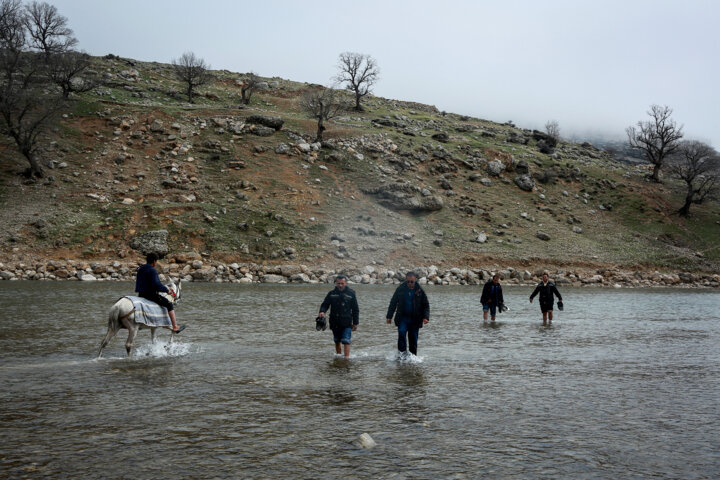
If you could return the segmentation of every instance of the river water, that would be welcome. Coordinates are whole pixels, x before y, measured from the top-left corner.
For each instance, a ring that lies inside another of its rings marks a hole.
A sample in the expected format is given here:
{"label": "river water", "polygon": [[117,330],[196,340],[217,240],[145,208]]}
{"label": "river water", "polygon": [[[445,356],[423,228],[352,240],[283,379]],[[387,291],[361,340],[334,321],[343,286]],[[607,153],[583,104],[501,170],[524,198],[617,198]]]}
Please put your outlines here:
{"label": "river water", "polygon": [[[383,321],[392,286],[356,286],[362,315],[349,362],[335,356],[330,332],[316,332],[313,319],[329,286],[186,284],[177,311],[180,322],[189,326],[171,346],[165,330],[151,346],[149,330],[139,332],[134,358],[125,358],[125,330],[114,339],[100,360],[94,359],[112,302],[133,289],[129,283],[89,283],[1,282],[0,293],[0,477],[7,478],[368,478],[717,478],[720,467],[720,295],[717,291],[562,289],[566,311],[557,313],[553,327],[542,327],[538,304],[528,304],[529,288],[505,287],[505,298],[512,311],[500,315],[497,326],[482,327],[478,287],[426,287],[432,308],[431,323],[420,331],[419,358],[400,361],[395,357],[396,329]],[[378,446],[362,450],[355,442],[361,433],[370,433]]]}

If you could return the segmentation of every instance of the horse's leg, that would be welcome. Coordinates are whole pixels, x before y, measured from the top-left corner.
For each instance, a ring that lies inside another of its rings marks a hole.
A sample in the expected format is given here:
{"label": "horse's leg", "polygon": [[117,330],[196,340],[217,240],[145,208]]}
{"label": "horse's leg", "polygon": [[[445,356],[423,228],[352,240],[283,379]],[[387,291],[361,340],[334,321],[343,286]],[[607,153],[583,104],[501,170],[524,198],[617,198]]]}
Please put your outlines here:
{"label": "horse's leg", "polygon": [[134,340],[137,333],[138,329],[137,325],[133,323],[129,329],[128,328],[129,332],[128,338],[126,342],[126,350],[129,358],[131,356],[133,345]]}
{"label": "horse's leg", "polygon": [[109,313],[108,322],[108,330],[105,336],[100,345],[97,358],[100,358],[103,350],[115,336],[119,328],[118,319],[120,315],[120,309],[117,303],[111,309]]}
{"label": "horse's leg", "polygon": [[109,343],[116,334],[116,330],[111,326],[108,326],[108,330],[105,336],[100,345],[98,353],[97,358],[100,358],[102,354],[103,350]]}
{"label": "horse's leg", "polygon": [[126,350],[129,358],[131,355],[132,348],[133,346],[133,342],[138,330],[138,326],[134,320],[134,313],[127,317],[122,319],[123,324],[128,330],[128,337],[126,343]]}
{"label": "horse's leg", "polygon": [[156,327],[152,327],[150,328],[151,332],[151,343],[154,344],[156,343]]}

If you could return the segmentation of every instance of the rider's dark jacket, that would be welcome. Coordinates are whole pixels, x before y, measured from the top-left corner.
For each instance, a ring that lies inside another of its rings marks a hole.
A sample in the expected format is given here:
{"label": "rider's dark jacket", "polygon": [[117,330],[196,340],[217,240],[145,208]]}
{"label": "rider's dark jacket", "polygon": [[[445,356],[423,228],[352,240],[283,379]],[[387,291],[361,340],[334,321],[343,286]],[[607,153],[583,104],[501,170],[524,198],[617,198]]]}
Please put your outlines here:
{"label": "rider's dark jacket", "polygon": [[325,313],[330,308],[330,314],[329,325],[331,329],[342,329],[351,327],[359,324],[359,308],[354,290],[346,287],[341,291],[337,287],[329,292],[322,303],[320,308],[320,312]]}
{"label": "rider's dark jacket", "polygon": [[158,292],[168,293],[170,290],[161,283],[157,272],[153,266],[149,264],[144,264],[138,268],[137,273],[136,284],[135,291],[141,294],[155,294]]}
{"label": "rider's dark jacket", "polygon": [[403,317],[412,319],[412,326],[415,328],[422,328],[423,324],[423,319],[430,319],[430,311],[429,302],[426,294],[420,285],[416,284],[413,295],[412,311],[406,311],[406,306],[405,297],[410,289],[405,281],[397,287],[391,300],[386,316],[386,318],[394,318],[395,325],[399,326]]}
{"label": "rider's dark jacket", "polygon": [[[492,304],[496,307],[504,303],[502,288],[499,282],[496,284],[493,283],[492,279],[485,283],[483,288],[480,300],[482,304]],[[495,290],[493,295],[493,285],[495,286]]]}
{"label": "rider's dark jacket", "polygon": [[533,292],[530,296],[531,301],[539,293],[539,301],[541,306],[544,307],[552,308],[554,303],[554,299],[553,294],[557,296],[559,301],[562,301],[562,298],[554,283],[549,281],[546,286],[542,281],[538,284]]}

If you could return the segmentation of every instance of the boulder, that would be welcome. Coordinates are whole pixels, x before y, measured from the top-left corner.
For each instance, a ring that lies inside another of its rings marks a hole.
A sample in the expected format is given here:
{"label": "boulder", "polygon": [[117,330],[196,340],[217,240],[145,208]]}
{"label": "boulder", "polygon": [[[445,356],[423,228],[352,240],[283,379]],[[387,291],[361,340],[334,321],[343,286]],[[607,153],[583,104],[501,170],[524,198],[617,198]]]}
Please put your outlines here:
{"label": "boulder", "polygon": [[537,146],[540,152],[546,154],[550,154],[554,153],[554,149],[545,140],[542,140],[538,141]]}
{"label": "boulder", "polygon": [[156,119],[150,124],[149,129],[151,132],[160,133],[164,132],[164,128],[163,123],[161,120]]}
{"label": "boulder", "polygon": [[291,277],[298,274],[302,272],[302,267],[299,265],[287,264],[289,265],[281,265],[279,268],[282,275],[286,277]]}
{"label": "boulder", "polygon": [[547,234],[542,232],[538,232],[536,235],[536,237],[544,241],[548,241],[552,238]]}
{"label": "boulder", "polygon": [[261,278],[261,282],[264,283],[286,283],[286,280],[284,276],[275,274],[266,274]]}
{"label": "boulder", "polygon": [[130,248],[140,251],[144,255],[151,253],[156,253],[161,258],[165,256],[168,252],[168,246],[167,242],[168,232],[167,230],[157,230],[144,233],[136,236],[132,238],[129,244]]}
{"label": "boulder", "polygon": [[433,139],[438,141],[440,142],[447,143],[449,140],[449,136],[447,133],[443,132],[438,132],[440,133],[433,134],[432,137]]}
{"label": "boulder", "polygon": [[309,283],[310,279],[308,275],[304,273],[299,273],[290,277],[290,281],[294,283]]}
{"label": "boulder", "polygon": [[445,206],[442,198],[436,195],[422,195],[422,189],[407,182],[403,183],[392,183],[363,189],[364,193],[377,196],[380,203],[390,208],[398,210],[423,211],[435,211],[440,210]]}
{"label": "boulder", "polygon": [[271,136],[275,133],[275,129],[261,125],[252,125],[249,131],[252,134],[263,137]]}
{"label": "boulder", "polygon": [[275,148],[275,153],[278,154],[286,154],[290,153],[290,148],[287,144],[283,143],[282,143]]}
{"label": "boulder", "polygon": [[520,175],[515,177],[514,181],[517,186],[522,190],[527,191],[532,191],[535,185],[535,181],[528,175]]}
{"label": "boulder", "polygon": [[2,278],[4,280],[9,280],[15,278],[15,274],[13,272],[7,271],[0,271],[0,278]]}
{"label": "boulder", "polygon": [[252,115],[246,119],[246,123],[265,126],[273,129],[277,131],[281,129],[285,121],[281,118],[276,116]]}
{"label": "boulder", "polygon": [[505,170],[505,166],[501,161],[497,160],[495,160],[488,162],[487,167],[487,169],[488,173],[494,176],[498,176]]}
{"label": "boulder", "polygon": [[209,266],[205,266],[191,273],[193,280],[197,281],[210,282],[215,278],[216,268]]}
{"label": "boulder", "polygon": [[522,175],[530,173],[529,172],[529,167],[528,163],[524,160],[520,160],[515,166],[515,170],[518,174]]}

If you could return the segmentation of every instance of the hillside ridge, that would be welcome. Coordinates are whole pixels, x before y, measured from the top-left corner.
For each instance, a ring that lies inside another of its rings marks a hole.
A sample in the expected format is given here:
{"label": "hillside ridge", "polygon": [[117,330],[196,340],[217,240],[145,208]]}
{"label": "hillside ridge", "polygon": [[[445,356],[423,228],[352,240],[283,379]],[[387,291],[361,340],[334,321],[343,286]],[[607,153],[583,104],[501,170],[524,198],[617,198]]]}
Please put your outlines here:
{"label": "hillside ridge", "polygon": [[[169,65],[108,56],[93,58],[93,69],[104,77],[104,85],[77,96],[56,130],[43,139],[44,179],[28,180],[18,174],[25,166],[8,141],[3,140],[0,203],[3,209],[0,244],[3,263],[72,259],[91,261],[142,258],[129,244],[134,237],[150,231],[167,230],[169,261],[188,255],[209,261],[263,264],[306,264],[337,268],[375,265],[412,267],[433,265],[494,269],[523,264],[527,269],[575,267],[718,272],[718,240],[718,203],[699,204],[687,220],[674,214],[680,202],[680,186],[670,179],[659,185],[646,182],[647,166],[622,163],[589,144],[562,142],[548,152],[545,133],[440,111],[433,106],[369,96],[364,102],[366,112],[349,111],[328,122],[323,143],[314,143],[315,124],[299,107],[301,93],[323,87],[269,77],[247,106],[239,103],[242,73],[214,71],[216,82],[199,90],[195,104],[186,104]],[[263,125],[280,117],[280,129]]]}

